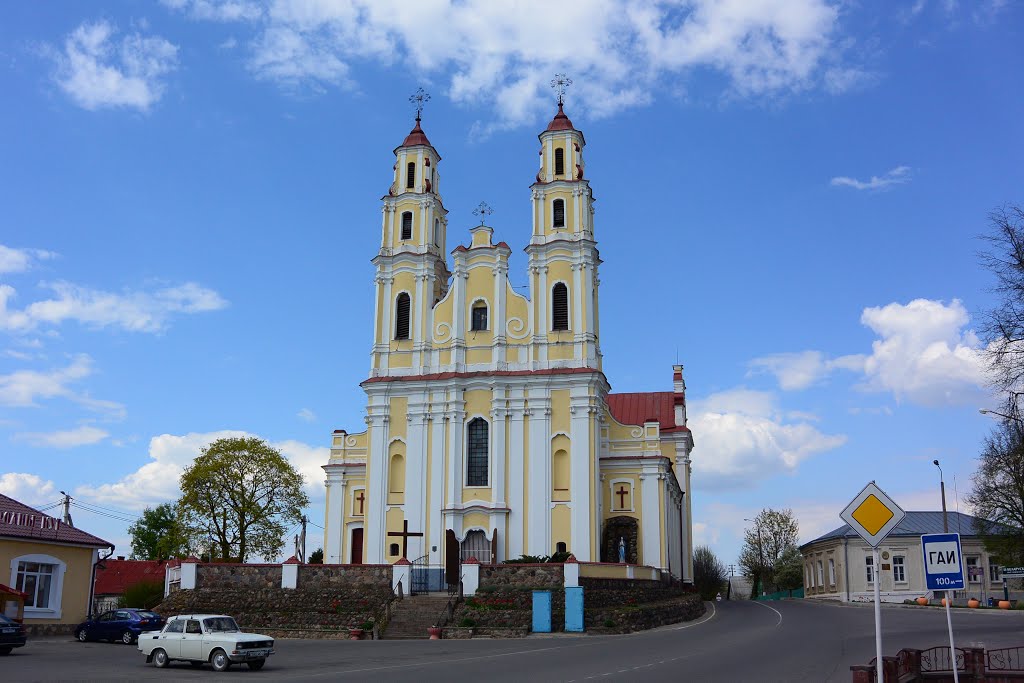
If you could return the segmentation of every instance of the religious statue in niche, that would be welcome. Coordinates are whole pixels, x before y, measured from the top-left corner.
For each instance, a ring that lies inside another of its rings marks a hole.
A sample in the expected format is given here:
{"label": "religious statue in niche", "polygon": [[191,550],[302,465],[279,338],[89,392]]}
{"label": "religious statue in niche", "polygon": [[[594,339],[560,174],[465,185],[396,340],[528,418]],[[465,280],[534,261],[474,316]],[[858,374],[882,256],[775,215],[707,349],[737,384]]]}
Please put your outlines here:
{"label": "religious statue in niche", "polygon": [[626,563],[626,546],[624,538],[620,536],[618,547],[618,558],[619,563]]}

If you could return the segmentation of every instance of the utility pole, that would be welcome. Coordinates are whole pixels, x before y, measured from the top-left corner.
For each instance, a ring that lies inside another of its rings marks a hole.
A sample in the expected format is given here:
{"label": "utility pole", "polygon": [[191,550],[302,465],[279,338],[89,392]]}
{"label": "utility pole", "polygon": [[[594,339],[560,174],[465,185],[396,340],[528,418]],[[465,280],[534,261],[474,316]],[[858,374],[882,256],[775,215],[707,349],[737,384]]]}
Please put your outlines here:
{"label": "utility pole", "polygon": [[69,508],[70,508],[71,496],[62,490],[60,493],[64,495],[63,506],[63,523],[73,527],[73,522]]}
{"label": "utility pole", "polygon": [[306,527],[308,519],[303,513],[301,525],[300,547],[299,559],[302,564],[306,563]]}

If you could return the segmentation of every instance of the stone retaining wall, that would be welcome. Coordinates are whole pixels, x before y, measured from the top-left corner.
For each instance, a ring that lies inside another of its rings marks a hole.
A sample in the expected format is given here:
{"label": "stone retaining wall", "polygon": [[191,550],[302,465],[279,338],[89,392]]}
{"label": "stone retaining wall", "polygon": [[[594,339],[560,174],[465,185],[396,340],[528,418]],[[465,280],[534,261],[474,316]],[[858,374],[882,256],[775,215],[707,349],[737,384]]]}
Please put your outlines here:
{"label": "stone retaining wall", "polygon": [[[625,633],[650,629],[660,626],[694,620],[705,614],[706,605],[697,593],[687,593],[661,602],[623,606],[585,609],[584,623],[586,630],[601,633]],[[587,594],[585,590],[585,605]]]}
{"label": "stone retaining wall", "polygon": [[689,592],[680,585],[674,585],[652,580],[587,578],[581,577],[580,584],[584,589],[586,608],[593,608],[662,602],[669,599],[680,597]]}
{"label": "stone retaining wall", "polygon": [[564,583],[564,572],[563,565],[559,563],[480,565],[480,587],[513,587],[535,589],[540,590],[562,588]]}
{"label": "stone retaining wall", "polygon": [[206,563],[197,565],[196,572],[196,589],[244,588],[249,589],[280,588],[281,584],[282,572],[280,564],[262,564]]}

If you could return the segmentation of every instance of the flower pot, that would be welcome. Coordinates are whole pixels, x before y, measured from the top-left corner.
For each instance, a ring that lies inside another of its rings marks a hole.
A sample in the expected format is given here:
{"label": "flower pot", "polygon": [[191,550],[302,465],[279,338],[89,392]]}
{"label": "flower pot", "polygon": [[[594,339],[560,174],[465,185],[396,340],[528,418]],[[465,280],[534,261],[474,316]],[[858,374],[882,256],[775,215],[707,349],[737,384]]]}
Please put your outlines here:
{"label": "flower pot", "polygon": [[441,638],[442,629],[439,627],[428,627],[429,640],[437,640]]}
{"label": "flower pot", "polygon": [[349,628],[350,636],[349,640],[359,640],[363,639],[364,630],[358,628]]}
{"label": "flower pot", "polygon": [[[941,600],[941,604],[944,608],[947,604],[947,600],[946,598],[942,598]],[[952,603],[950,603],[950,606],[952,606]]]}
{"label": "flower pot", "polygon": [[917,604],[921,606],[927,606],[929,601],[927,597],[918,597],[916,600]]}
{"label": "flower pot", "polygon": [[968,600],[968,607],[974,609],[974,608],[978,608],[980,604],[979,600],[972,598]]}
{"label": "flower pot", "polygon": [[1006,600],[1000,600],[998,603],[998,607],[1001,609],[1007,610],[1009,609],[1011,605],[1010,601]]}

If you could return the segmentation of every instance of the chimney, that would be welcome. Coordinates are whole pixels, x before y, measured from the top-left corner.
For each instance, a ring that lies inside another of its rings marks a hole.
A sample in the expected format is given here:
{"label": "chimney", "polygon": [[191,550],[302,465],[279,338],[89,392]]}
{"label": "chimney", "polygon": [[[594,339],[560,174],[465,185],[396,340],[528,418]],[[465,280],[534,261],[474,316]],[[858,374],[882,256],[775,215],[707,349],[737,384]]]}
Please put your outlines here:
{"label": "chimney", "polygon": [[683,364],[677,364],[673,366],[673,387],[674,395],[673,399],[675,424],[678,426],[686,426],[685,382],[683,378]]}

